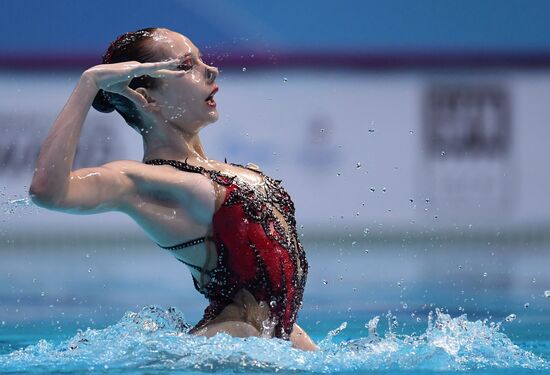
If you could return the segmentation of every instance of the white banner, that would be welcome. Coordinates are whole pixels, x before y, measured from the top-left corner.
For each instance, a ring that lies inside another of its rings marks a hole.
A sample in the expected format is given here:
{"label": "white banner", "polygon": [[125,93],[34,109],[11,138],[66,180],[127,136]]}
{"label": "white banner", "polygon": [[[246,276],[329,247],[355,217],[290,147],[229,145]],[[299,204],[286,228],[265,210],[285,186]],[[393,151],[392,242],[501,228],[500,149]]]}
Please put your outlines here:
{"label": "white banner", "polygon": [[[220,120],[203,130],[202,142],[209,157],[243,164],[254,162],[266,173],[281,180],[295,201],[298,222],[306,232],[365,230],[379,232],[397,230],[426,231],[432,228],[474,228],[543,224],[550,221],[550,170],[546,167],[543,151],[550,136],[550,73],[511,73],[496,75],[440,75],[393,73],[382,74],[290,71],[286,72],[223,72],[218,81],[220,88],[217,98]],[[76,74],[37,75],[3,74],[0,78],[5,93],[0,108],[2,135],[0,139],[0,185],[3,189],[2,225],[6,230],[81,231],[114,231],[136,229],[137,225],[124,215],[116,213],[77,217],[40,209],[20,209],[7,201],[26,196],[38,150],[54,120],[69,96],[78,78]],[[115,159],[141,160],[143,149],[140,137],[115,113],[102,115],[91,109],[79,145],[75,167],[99,165]]]}

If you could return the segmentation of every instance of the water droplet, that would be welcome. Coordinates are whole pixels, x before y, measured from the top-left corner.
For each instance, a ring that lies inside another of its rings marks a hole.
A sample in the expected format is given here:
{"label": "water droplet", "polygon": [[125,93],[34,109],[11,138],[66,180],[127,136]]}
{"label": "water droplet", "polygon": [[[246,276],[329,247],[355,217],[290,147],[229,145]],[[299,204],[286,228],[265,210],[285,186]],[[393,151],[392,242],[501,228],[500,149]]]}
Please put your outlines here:
{"label": "water droplet", "polygon": [[43,291],[39,294],[43,297],[45,296],[45,292]]}
{"label": "water droplet", "polygon": [[283,78],[283,82],[287,82],[289,80],[286,78],[287,77]]}
{"label": "water droplet", "polygon": [[92,271],[92,270],[90,267],[88,270],[88,273],[91,273]]}
{"label": "water droplet", "polygon": [[353,241],[352,244],[352,246],[356,246],[357,242],[355,241]]}
{"label": "water droplet", "polygon": [[370,229],[369,228],[365,228],[363,232],[364,234],[368,234],[370,231]]}
{"label": "water droplet", "polygon": [[483,277],[487,277],[488,273],[487,275],[487,272],[483,272]]}
{"label": "water droplet", "polygon": [[328,281],[324,279],[323,282],[324,285],[327,285],[328,283]]}
{"label": "water droplet", "polygon": [[363,251],[367,254],[370,252],[368,251],[370,250],[366,249]]}
{"label": "water droplet", "polygon": [[358,162],[356,164],[356,169],[360,169],[361,168],[361,164],[362,163]]}
{"label": "water droplet", "polygon": [[382,189],[383,194],[384,193],[388,190],[384,187]]}
{"label": "water droplet", "polygon": [[412,203],[415,201],[411,198],[410,200],[409,198],[409,202]]}
{"label": "water droplet", "polygon": [[416,320],[417,322],[421,322],[421,318],[419,317],[417,317]]}
{"label": "water droplet", "polygon": [[321,128],[320,131],[322,133],[326,130],[323,128]]}
{"label": "water droplet", "polygon": [[368,129],[368,132],[373,133],[374,133],[375,130],[373,129]]}
{"label": "water droplet", "polygon": [[550,298],[550,290],[545,290],[544,293],[544,297],[546,298]]}
{"label": "water droplet", "polygon": [[330,331],[329,332],[327,336],[329,337],[333,337],[337,335],[343,330],[347,327],[347,322],[343,322],[338,328]]}
{"label": "water droplet", "polygon": [[370,190],[371,192],[375,192],[375,188],[373,187],[371,187]]}
{"label": "water droplet", "polygon": [[512,314],[508,315],[505,319],[506,322],[510,322],[514,321],[517,317],[516,314]]}
{"label": "water droplet", "polygon": [[275,300],[271,300],[273,301],[270,301],[270,305],[272,309],[273,308],[276,307],[277,303]]}
{"label": "water droplet", "polygon": [[342,173],[338,172],[335,174],[339,177],[341,174]]}
{"label": "water droplet", "polygon": [[411,130],[410,129],[409,134],[414,134],[414,132],[415,131]]}
{"label": "water droplet", "polygon": [[524,304],[524,308],[526,309],[529,308],[530,304],[530,302],[529,304],[528,302]]}
{"label": "water droplet", "polygon": [[407,309],[408,308],[408,304],[407,303],[403,303],[402,305],[403,309]]}
{"label": "water droplet", "polygon": [[445,154],[445,151],[441,151],[441,156],[445,156],[446,152]]}
{"label": "water droplet", "polygon": [[86,258],[90,258],[90,254],[88,253],[86,254],[85,255]]}
{"label": "water droplet", "polygon": [[243,72],[246,72],[247,70],[246,66],[245,68],[244,66],[242,69]]}

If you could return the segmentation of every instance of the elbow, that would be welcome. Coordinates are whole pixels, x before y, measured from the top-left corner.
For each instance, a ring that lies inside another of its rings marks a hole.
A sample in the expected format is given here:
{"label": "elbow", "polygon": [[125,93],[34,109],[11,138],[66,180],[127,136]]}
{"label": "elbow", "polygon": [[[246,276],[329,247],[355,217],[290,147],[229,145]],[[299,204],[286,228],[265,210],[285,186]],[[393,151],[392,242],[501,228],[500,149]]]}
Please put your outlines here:
{"label": "elbow", "polygon": [[31,200],[37,206],[49,209],[52,209],[56,207],[58,202],[54,195],[48,191],[38,184],[32,183],[29,189],[28,193]]}
{"label": "elbow", "polygon": [[42,194],[35,190],[35,189],[31,188],[30,190],[29,188],[29,196],[34,205],[45,208],[50,208],[52,203],[51,200],[48,200],[45,195]]}

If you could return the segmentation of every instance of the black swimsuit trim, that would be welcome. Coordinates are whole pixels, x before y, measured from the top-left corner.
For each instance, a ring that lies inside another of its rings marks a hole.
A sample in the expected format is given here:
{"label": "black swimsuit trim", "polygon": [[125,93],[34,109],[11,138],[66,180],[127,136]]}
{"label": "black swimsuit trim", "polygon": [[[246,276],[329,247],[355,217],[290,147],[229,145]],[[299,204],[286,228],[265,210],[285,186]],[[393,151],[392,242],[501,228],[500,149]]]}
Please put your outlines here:
{"label": "black swimsuit trim", "polygon": [[163,246],[157,243],[158,246],[164,249],[169,250],[176,250],[196,245],[205,242],[206,238],[207,237],[200,237],[177,245],[171,246]]}

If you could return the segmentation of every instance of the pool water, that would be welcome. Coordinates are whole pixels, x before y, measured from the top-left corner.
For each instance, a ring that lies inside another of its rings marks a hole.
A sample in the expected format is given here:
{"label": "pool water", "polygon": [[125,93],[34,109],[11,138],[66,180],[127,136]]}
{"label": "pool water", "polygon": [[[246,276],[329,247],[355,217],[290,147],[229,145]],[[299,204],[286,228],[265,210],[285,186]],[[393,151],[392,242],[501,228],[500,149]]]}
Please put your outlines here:
{"label": "pool water", "polygon": [[222,334],[210,339],[187,335],[186,330],[198,320],[206,303],[192,288],[188,272],[169,257],[154,248],[100,250],[92,247],[65,249],[6,251],[0,270],[2,309],[0,313],[0,373],[82,373],[88,371],[127,374],[179,373],[270,373],[274,372],[349,373],[398,373],[409,374],[453,372],[483,374],[550,373],[550,299],[543,294],[549,288],[546,267],[549,258],[546,250],[522,249],[524,255],[508,267],[501,262],[511,256],[505,246],[489,252],[472,245],[457,251],[449,246],[444,254],[426,253],[421,246],[372,245],[368,253],[352,246],[335,249],[333,244],[317,245],[309,244],[311,269],[299,323],[319,345],[320,351],[309,353],[292,349],[288,342],[258,338],[238,339]]}
{"label": "pool water", "polygon": [[[480,321],[469,321],[465,315],[454,318],[438,310],[430,315],[426,324],[411,324],[408,329],[399,326],[398,318],[391,314],[371,319],[365,327],[344,322],[327,332],[330,323],[325,323],[310,331],[321,349],[315,353],[308,353],[290,348],[287,342],[257,338],[239,339],[222,334],[210,339],[192,336],[185,333],[189,327],[182,313],[176,309],[164,309],[158,306],[148,306],[137,312],[128,312],[116,323],[101,329],[88,329],[72,335],[65,332],[49,339],[36,335],[19,336],[13,332],[4,344],[0,368],[7,373],[16,371],[80,373],[87,370],[106,371],[131,374],[175,370],[186,372],[204,371],[239,372],[305,371],[318,372],[349,372],[374,370],[389,371],[401,370],[408,373],[419,373],[425,371],[463,371],[482,370],[486,373],[501,373],[502,369],[512,370],[516,373],[549,370],[550,340],[534,342],[530,340],[518,340],[514,343],[502,330],[501,325]],[[380,319],[387,320],[386,328],[379,331]],[[521,335],[522,331],[516,329],[514,335]],[[550,329],[543,334],[550,338]],[[27,346],[29,340],[37,342]]]}

